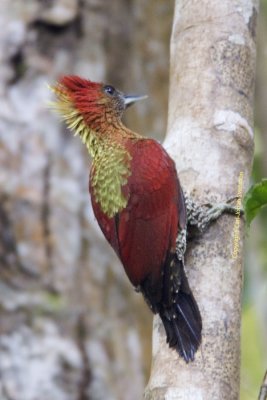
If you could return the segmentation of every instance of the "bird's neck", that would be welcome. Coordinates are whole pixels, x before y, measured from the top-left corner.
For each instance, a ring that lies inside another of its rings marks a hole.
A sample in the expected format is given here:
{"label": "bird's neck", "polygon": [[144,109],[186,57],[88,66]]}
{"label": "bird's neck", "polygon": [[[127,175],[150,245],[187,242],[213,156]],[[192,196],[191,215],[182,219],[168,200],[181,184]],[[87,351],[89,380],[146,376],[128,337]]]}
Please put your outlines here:
{"label": "bird's neck", "polygon": [[92,119],[85,120],[84,116],[75,108],[61,110],[57,104],[57,108],[65,120],[68,127],[73,131],[75,136],[79,135],[82,141],[86,146],[93,160],[102,153],[107,151],[111,157],[112,152],[107,150],[112,147],[124,147],[128,139],[142,138],[141,136],[126,128],[120,119],[114,117],[107,113],[104,115],[96,117],[92,115]]}
{"label": "bird's neck", "polygon": [[128,148],[129,142],[139,140],[141,137],[128,129],[118,120],[108,121],[98,121],[97,126],[90,127],[81,120],[80,125],[76,127],[75,132],[79,135],[86,146],[93,160],[90,181],[91,195],[100,206],[103,213],[111,218],[117,213],[124,209],[127,205],[128,199],[127,191],[123,190],[123,186],[127,185],[128,179],[131,174],[131,155]]}
{"label": "bird's neck", "polygon": [[67,100],[56,103],[56,108],[63,117],[68,127],[77,135],[79,135],[82,141],[86,146],[93,160],[92,168],[90,178],[91,194],[99,205],[104,214],[111,218],[117,213],[126,207],[128,200],[126,192],[123,188],[127,183],[131,172],[130,168],[131,156],[128,147],[129,142],[142,139],[142,137],[126,128],[119,119],[115,118],[108,114],[95,116],[92,115],[92,120],[86,118]]}

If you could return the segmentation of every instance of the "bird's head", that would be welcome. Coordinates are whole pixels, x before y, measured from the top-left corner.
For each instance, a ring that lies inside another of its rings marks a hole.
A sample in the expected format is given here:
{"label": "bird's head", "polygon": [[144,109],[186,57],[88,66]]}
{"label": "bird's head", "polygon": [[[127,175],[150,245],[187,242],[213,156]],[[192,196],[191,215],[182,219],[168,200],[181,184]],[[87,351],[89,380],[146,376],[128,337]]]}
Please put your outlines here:
{"label": "bird's head", "polygon": [[51,87],[57,97],[57,101],[53,104],[57,111],[59,111],[68,122],[73,121],[73,128],[75,129],[74,119],[82,117],[85,123],[92,129],[97,129],[102,124],[111,122],[115,119],[120,120],[125,109],[132,104],[139,100],[146,98],[146,96],[126,95],[113,87],[113,86],[100,83],[96,83],[76,76],[63,76],[57,84]]}

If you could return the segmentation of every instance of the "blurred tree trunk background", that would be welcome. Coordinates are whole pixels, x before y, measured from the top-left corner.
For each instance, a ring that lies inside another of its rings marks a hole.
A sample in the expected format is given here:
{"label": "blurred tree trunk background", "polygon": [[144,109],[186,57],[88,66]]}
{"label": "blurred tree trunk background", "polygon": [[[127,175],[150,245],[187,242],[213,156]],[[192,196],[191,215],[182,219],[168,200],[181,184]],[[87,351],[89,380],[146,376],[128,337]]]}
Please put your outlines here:
{"label": "blurred tree trunk background", "polygon": [[174,6],[163,0],[144,2],[140,0],[1,0],[0,7],[0,163],[0,237],[0,400],[81,400],[94,399],[135,400],[141,398],[150,369],[152,316],[142,298],[133,291],[115,255],[106,243],[93,217],[88,192],[89,156],[79,139],[73,138],[46,106],[51,96],[46,86],[63,74],[77,74],[93,80],[112,83],[122,90],[149,94],[150,100],[130,110],[127,116],[127,124],[133,129],[160,138],[165,132],[168,90],[169,56],[169,40]]}
{"label": "blurred tree trunk background", "polygon": [[[152,316],[142,298],[133,291],[116,257],[105,241],[93,217],[87,188],[90,162],[87,152],[78,139],[73,137],[49,110],[47,104],[51,97],[46,85],[54,82],[61,74],[78,74],[89,79],[113,84],[122,90],[149,95],[149,100],[130,109],[126,116],[127,125],[139,132],[162,139],[166,130],[169,64],[169,45],[174,3],[161,0],[149,1],[134,0],[0,0],[0,267],[0,400],[139,400],[150,373]],[[249,271],[245,293],[244,351],[242,400],[253,399],[263,377],[264,347],[254,345],[262,340],[261,333],[266,331],[266,296],[267,246],[262,240],[267,224],[265,219],[257,231],[261,240],[260,251],[254,252],[248,264]],[[263,8],[259,45],[262,62],[257,87],[262,89],[257,104],[259,112],[257,137],[259,143],[254,172],[257,181],[262,174],[267,176],[266,163],[267,124],[266,117],[267,70],[266,53],[267,0],[262,0]],[[251,299],[256,297],[255,305],[251,312]],[[255,259],[259,268],[255,276]],[[254,317],[258,311],[260,323]],[[239,1],[246,6],[246,0]]]}

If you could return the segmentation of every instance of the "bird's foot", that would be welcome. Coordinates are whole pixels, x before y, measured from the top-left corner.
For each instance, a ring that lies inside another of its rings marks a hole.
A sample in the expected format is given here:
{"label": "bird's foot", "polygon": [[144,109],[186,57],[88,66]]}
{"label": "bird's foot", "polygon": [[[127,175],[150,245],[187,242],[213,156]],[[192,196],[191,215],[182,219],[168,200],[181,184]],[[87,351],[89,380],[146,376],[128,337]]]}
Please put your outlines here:
{"label": "bird's foot", "polygon": [[[214,204],[208,203],[201,205],[197,204],[191,197],[185,196],[185,201],[187,212],[187,225],[197,229],[201,233],[206,230],[210,223],[216,220],[224,213],[235,215],[243,215],[244,211],[241,207],[241,200],[238,196],[230,199],[225,203]],[[233,201],[237,202],[236,206],[230,205]]]}

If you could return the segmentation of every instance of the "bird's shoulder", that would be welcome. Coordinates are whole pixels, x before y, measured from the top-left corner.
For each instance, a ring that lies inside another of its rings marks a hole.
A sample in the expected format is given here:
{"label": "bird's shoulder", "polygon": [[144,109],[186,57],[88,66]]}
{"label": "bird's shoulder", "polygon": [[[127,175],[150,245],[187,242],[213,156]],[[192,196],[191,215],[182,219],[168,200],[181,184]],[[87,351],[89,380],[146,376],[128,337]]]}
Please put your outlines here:
{"label": "bird's shoulder", "polygon": [[131,155],[132,158],[131,163],[131,175],[129,178],[129,184],[135,187],[137,192],[145,190],[146,192],[151,190],[152,191],[160,189],[162,186],[176,184],[177,176],[176,170],[174,162],[160,143],[153,139],[145,139],[136,141],[132,144]]}
{"label": "bird's shoulder", "polygon": [[180,187],[174,162],[159,143],[152,139],[146,139],[141,141],[136,142],[133,147],[131,153],[131,172],[127,184],[123,189],[128,199],[127,206],[125,212],[129,214],[129,219],[133,218],[150,219],[157,218],[158,216],[168,214],[170,207],[177,207],[179,199],[179,193]]}

